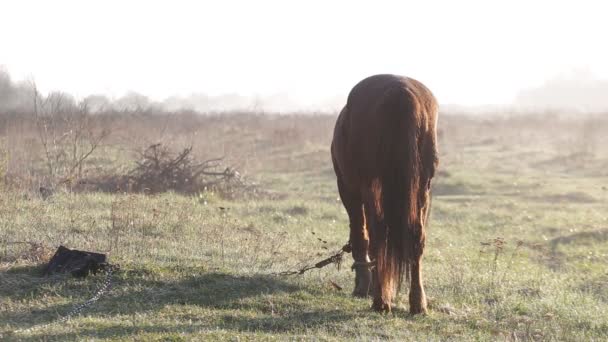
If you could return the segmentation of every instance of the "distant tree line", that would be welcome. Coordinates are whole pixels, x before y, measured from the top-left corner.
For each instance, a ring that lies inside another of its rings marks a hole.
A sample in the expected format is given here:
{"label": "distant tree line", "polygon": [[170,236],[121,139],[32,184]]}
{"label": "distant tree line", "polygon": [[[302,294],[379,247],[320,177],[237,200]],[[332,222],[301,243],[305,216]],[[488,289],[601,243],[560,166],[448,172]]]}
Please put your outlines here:
{"label": "distant tree line", "polygon": [[[184,96],[172,96],[160,101],[154,101],[146,96],[136,92],[129,92],[118,98],[112,99],[102,94],[94,94],[78,100],[70,94],[60,91],[54,91],[44,95],[36,94],[42,101],[61,102],[63,109],[76,108],[85,103],[91,113],[112,112],[164,112],[189,111],[202,113],[215,112],[291,112],[335,112],[342,106],[345,99],[340,96],[330,97],[317,104],[304,104],[296,102],[285,93],[281,93],[268,96],[246,96],[235,93],[230,93],[213,96],[202,93],[195,93]],[[12,80],[8,71],[0,65],[0,114],[23,112],[31,112],[35,90],[34,82]]]}
{"label": "distant tree line", "polygon": [[125,111],[148,111],[152,109],[162,109],[162,104],[153,102],[147,97],[135,92],[130,92],[117,99],[113,100],[104,95],[91,95],[86,97],[79,101],[73,95],[60,91],[54,91],[44,95],[37,93],[35,83],[24,81],[14,82],[6,69],[0,67],[0,114],[30,112],[33,110],[34,100],[36,98],[40,101],[52,107],[58,112],[68,112],[75,111],[85,103],[91,113]]}

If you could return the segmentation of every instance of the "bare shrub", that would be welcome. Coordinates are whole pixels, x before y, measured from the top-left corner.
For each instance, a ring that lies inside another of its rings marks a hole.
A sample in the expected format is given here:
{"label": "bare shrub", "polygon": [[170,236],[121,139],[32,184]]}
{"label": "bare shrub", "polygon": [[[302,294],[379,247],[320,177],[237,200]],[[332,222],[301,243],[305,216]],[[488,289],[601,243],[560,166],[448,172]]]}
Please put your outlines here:
{"label": "bare shrub", "polygon": [[206,191],[212,191],[225,198],[243,197],[245,193],[254,195],[262,193],[255,184],[246,182],[234,168],[225,166],[222,162],[224,158],[215,158],[200,162],[196,161],[192,155],[193,147],[188,147],[177,153],[172,153],[170,149],[162,144],[158,143],[150,146],[141,153],[135,167],[123,175],[109,175],[87,179],[83,179],[76,184],[74,190],[80,191],[122,192],[152,194],[172,191],[183,194],[199,194]]}
{"label": "bare shrub", "polygon": [[239,175],[237,171],[227,167],[222,170],[220,163],[223,158],[216,158],[197,163],[191,156],[192,147],[186,148],[176,155],[172,155],[166,147],[161,144],[155,144],[148,147],[141,155],[141,161],[137,162],[137,166],[128,175],[131,190],[136,192],[155,193],[164,192],[172,190],[181,193],[191,194],[199,192],[223,182],[238,179]]}
{"label": "bare shrub", "polygon": [[42,100],[34,86],[33,112],[38,138],[44,152],[44,160],[47,171],[47,184],[53,186],[60,184],[71,184],[74,179],[82,178],[84,163],[100,145],[109,134],[109,130],[97,127],[91,117],[86,102],[76,105],[73,99],[60,93],[53,93]]}

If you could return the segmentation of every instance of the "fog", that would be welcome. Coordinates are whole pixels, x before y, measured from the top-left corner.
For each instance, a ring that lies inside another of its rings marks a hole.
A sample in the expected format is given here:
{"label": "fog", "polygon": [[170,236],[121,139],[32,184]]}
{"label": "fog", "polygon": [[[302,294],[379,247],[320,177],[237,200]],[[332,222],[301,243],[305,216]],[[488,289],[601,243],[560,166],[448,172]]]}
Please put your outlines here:
{"label": "fog", "polygon": [[554,110],[586,112],[597,112],[608,111],[608,80],[602,79],[598,79],[588,70],[575,70],[546,81],[543,85],[536,87],[525,89],[519,92],[514,104],[517,107],[524,108],[530,110]]}
{"label": "fog", "polygon": [[91,112],[148,110],[153,109],[167,111],[194,111],[203,113],[212,112],[242,111],[283,113],[296,112],[324,112],[331,113],[337,111],[344,103],[346,97],[338,96],[315,103],[302,103],[292,99],[288,93],[279,93],[268,96],[247,96],[236,93],[229,93],[217,95],[208,95],[204,93],[195,93],[185,96],[171,96],[159,101],[153,99],[143,94],[133,91],[129,91],[118,97],[110,97],[105,94],[93,94],[81,97],[77,97],[67,92],[57,90],[44,93],[39,91],[34,80],[14,80],[6,68],[0,67],[0,111],[11,112],[27,112],[32,110],[35,96],[60,103],[64,106],[76,107],[79,103],[86,104]]}
{"label": "fog", "polygon": [[[52,1],[3,1],[0,17],[0,63],[18,89],[35,82],[42,94],[67,93],[79,101],[88,97],[100,103],[130,107],[146,104],[160,105],[170,110],[185,108],[200,111],[247,110],[280,111],[334,111],[341,107],[348,92],[356,82],[371,74],[392,73],[415,77],[430,87],[443,105],[468,109],[493,107],[540,110],[545,108],[584,111],[604,111],[607,106],[604,97],[608,75],[608,47],[600,43],[608,30],[603,3],[595,1],[562,2],[549,1],[494,3],[482,1],[385,1],[372,5],[366,2],[340,1],[290,4],[278,1],[225,1],[181,1],[177,4],[138,1],[86,3],[62,0]],[[1,101],[15,103],[24,99],[12,96]]]}
{"label": "fog", "polygon": [[[75,106],[79,103],[86,103],[91,112],[111,111],[126,111],[155,109],[167,111],[194,111],[203,113],[212,112],[243,111],[283,113],[298,112],[318,112],[333,113],[339,111],[346,101],[346,93],[326,98],[319,102],[307,103],[298,102],[287,93],[279,93],[268,96],[247,96],[236,93],[228,93],[214,96],[196,92],[186,96],[171,96],[157,102],[146,95],[131,91],[114,98],[102,94],[93,94],[78,98],[66,92],[54,91],[45,94],[38,94],[43,98],[55,99],[68,106]],[[549,80],[539,86],[520,90],[513,102],[505,104],[490,104],[477,106],[454,104],[443,104],[443,112],[471,113],[540,112],[599,113],[608,111],[608,80],[597,79],[588,71],[572,71]],[[30,80],[13,80],[8,71],[0,66],[0,111],[30,111],[33,105],[35,83]]]}

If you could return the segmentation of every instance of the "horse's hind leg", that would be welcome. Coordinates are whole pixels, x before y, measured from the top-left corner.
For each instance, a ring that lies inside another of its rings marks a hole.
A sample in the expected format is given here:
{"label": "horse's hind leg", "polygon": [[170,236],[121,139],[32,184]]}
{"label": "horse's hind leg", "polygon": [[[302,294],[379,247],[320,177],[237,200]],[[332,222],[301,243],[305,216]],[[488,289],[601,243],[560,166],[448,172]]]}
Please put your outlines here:
{"label": "horse's hind leg", "polygon": [[415,315],[416,314],[426,314],[427,310],[427,306],[426,297],[423,285],[422,279],[422,275],[421,264],[422,254],[420,254],[410,266],[411,286],[409,295],[410,307],[410,313]]}
{"label": "horse's hind leg", "polygon": [[425,232],[424,227],[429,223],[427,222],[431,207],[431,180],[434,174],[437,161],[437,156],[436,145],[432,143],[430,152],[426,152],[425,155],[430,155],[434,157],[428,158],[426,164],[427,173],[424,179],[424,183],[426,187],[425,191],[420,193],[421,210],[420,215],[421,224],[419,234],[413,239],[418,241],[414,250],[414,259],[410,266],[410,273],[411,285],[409,297],[410,303],[410,310],[411,314],[425,314],[427,311],[427,303],[422,278],[421,264],[425,241]]}
{"label": "horse's hind leg", "polygon": [[[380,312],[391,312],[391,307],[390,298],[383,297],[383,293],[387,289],[383,288],[388,285],[382,282],[382,276],[379,271],[378,267],[374,267],[372,273],[372,294],[373,298],[372,305],[372,310]],[[373,202],[367,201],[366,209],[365,213],[368,230],[370,237],[370,253],[373,257],[375,262],[377,263],[378,259],[379,244],[381,243],[379,238],[377,229],[382,226],[382,222],[378,217],[375,210],[373,208]]]}
{"label": "horse's hind leg", "polygon": [[369,239],[365,226],[363,215],[363,207],[360,194],[348,190],[341,179],[338,176],[338,188],[342,202],[345,207],[349,217],[350,225],[350,242],[352,250],[353,258],[355,262],[353,266],[355,273],[355,287],[353,292],[353,296],[360,297],[367,297],[370,291],[372,279],[371,277],[370,260],[368,255]]}

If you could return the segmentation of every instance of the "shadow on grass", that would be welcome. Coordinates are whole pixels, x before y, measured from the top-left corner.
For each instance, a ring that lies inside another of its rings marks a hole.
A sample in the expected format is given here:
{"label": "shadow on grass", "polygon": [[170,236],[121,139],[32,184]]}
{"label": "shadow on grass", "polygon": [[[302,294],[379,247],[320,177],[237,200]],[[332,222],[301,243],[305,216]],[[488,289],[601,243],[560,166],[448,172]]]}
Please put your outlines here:
{"label": "shadow on grass", "polygon": [[[168,307],[172,307],[167,315],[181,315],[180,306],[184,306],[185,311],[189,311],[187,305],[217,310],[217,315],[202,314],[191,317],[192,321],[199,322],[192,325],[184,325],[178,322],[170,325],[156,324],[130,325],[111,323],[100,324],[99,328],[89,328],[86,323],[78,330],[65,333],[33,335],[30,340],[48,339],[65,340],[129,336],[133,334],[150,333],[176,334],[223,330],[230,330],[242,332],[279,333],[346,321],[354,318],[352,313],[334,308],[315,308],[306,302],[322,295],[321,291],[289,282],[287,278],[266,275],[238,276],[221,273],[208,273],[170,279],[153,279],[158,277],[143,270],[118,274],[115,278],[112,291],[95,304],[84,311],[85,315],[93,318],[98,317],[119,320],[118,316],[135,316],[142,313],[159,312]],[[51,322],[70,311],[74,304],[81,303],[82,299],[67,304],[58,304],[39,310],[22,313],[17,317],[0,317],[5,322],[18,329],[26,329],[38,324]],[[62,285],[52,289],[53,294],[62,298],[88,298],[94,291],[97,282],[87,280],[79,283],[71,279],[67,278],[59,281]],[[33,299],[42,294],[35,291],[36,286],[32,285],[27,289],[2,289],[1,294],[7,299],[17,301],[26,299]],[[268,308],[267,300],[258,297],[273,295],[273,300],[284,301],[289,310],[282,310],[280,314],[276,314]],[[34,271],[28,269],[24,269],[28,276]],[[25,336],[14,335],[23,340]],[[11,275],[19,274],[12,270]]]}
{"label": "shadow on grass", "polygon": [[[39,333],[26,337],[13,334],[20,341],[38,341],[42,340],[65,341],[96,339],[121,338],[138,336],[143,340],[147,339],[173,340],[180,341],[189,339],[188,335],[195,334],[199,339],[207,335],[212,335],[222,331],[256,334],[273,334],[288,333],[305,335],[304,329],[324,325],[337,323],[352,320],[355,316],[336,310],[323,311],[295,312],[288,315],[276,317],[254,317],[231,315],[218,316],[219,324],[211,325],[199,322],[170,324],[164,323],[144,324],[146,325],[105,324],[99,327],[80,326],[78,330],[59,333]],[[146,336],[146,334],[154,334],[155,336]]]}

